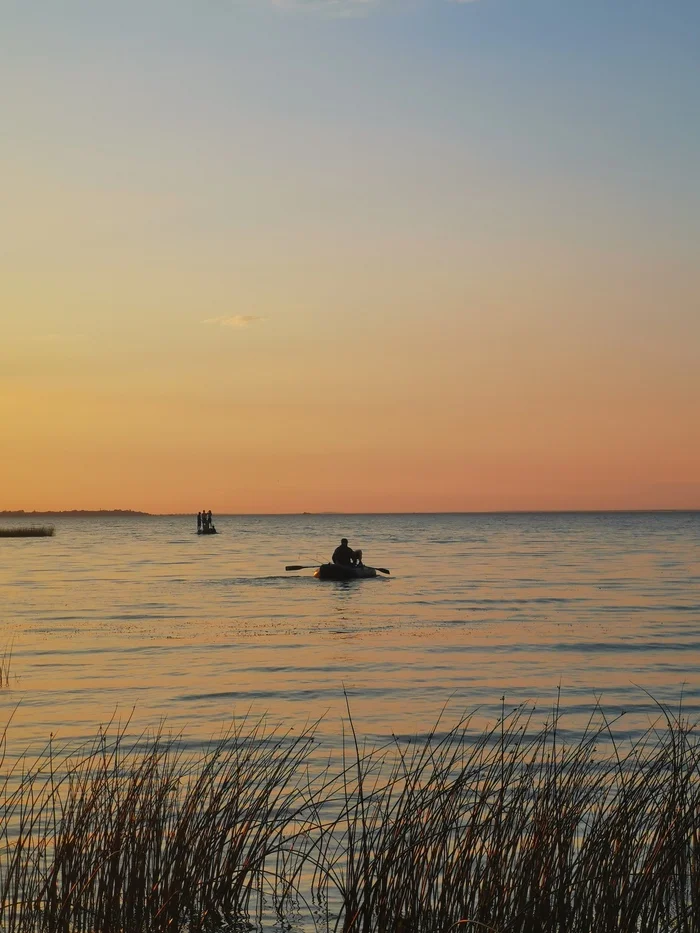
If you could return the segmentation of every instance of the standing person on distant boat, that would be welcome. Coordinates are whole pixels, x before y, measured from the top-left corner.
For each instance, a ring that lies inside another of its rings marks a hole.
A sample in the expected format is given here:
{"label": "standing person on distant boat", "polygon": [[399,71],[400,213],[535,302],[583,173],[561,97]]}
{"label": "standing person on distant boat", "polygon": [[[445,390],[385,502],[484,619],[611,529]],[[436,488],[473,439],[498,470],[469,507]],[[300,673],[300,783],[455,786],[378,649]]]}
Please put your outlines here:
{"label": "standing person on distant boat", "polygon": [[353,566],[357,564],[358,560],[357,553],[361,556],[361,552],[357,552],[348,546],[348,538],[342,538],[341,543],[335,550],[332,557],[332,562],[342,566]]}
{"label": "standing person on distant boat", "polygon": [[202,524],[202,513],[198,511],[197,518],[197,532],[201,534]]}
{"label": "standing person on distant boat", "polygon": [[207,524],[209,529],[213,531],[215,530],[213,523],[211,510],[208,511],[207,520]]}
{"label": "standing person on distant boat", "polygon": [[208,528],[207,514],[205,510],[202,510],[202,531],[205,532],[209,529]]}

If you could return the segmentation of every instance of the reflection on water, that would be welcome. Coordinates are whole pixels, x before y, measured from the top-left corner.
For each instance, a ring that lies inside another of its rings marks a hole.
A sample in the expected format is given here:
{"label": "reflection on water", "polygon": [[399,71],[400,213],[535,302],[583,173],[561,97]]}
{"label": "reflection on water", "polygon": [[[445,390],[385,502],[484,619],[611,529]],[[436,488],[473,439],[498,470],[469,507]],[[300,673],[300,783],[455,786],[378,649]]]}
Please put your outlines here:
{"label": "reflection on water", "polygon": [[[666,514],[218,517],[219,536],[197,537],[191,518],[57,519],[55,538],[0,540],[1,653],[12,644],[11,685],[0,692],[5,719],[18,704],[11,729],[12,745],[23,746],[54,733],[65,739],[88,737],[115,713],[145,726],[162,720],[204,744],[230,718],[252,710],[296,728],[322,715],[325,742],[337,745],[347,692],[358,730],[378,736],[426,731],[447,702],[456,715],[479,706],[482,719],[496,718],[502,695],[511,707],[530,699],[549,709],[561,684],[563,706],[582,724],[599,694],[609,710],[627,709],[626,728],[645,728],[655,709],[649,695],[677,704],[682,691],[685,709],[692,717],[699,712],[700,608],[700,513]],[[391,568],[392,576],[349,583],[318,582],[309,571],[284,574],[284,564],[326,560],[342,534],[364,549],[366,561]]]}

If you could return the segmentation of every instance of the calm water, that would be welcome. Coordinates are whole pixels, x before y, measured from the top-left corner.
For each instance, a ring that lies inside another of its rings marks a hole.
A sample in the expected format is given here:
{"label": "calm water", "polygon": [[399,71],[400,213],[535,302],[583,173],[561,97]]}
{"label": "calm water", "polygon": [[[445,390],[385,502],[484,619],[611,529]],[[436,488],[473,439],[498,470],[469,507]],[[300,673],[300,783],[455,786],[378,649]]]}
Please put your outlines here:
{"label": "calm water", "polygon": [[[11,647],[10,683],[0,691],[5,722],[16,707],[9,737],[14,751],[54,734],[67,741],[93,736],[100,722],[133,714],[137,726],[154,726],[164,719],[194,744],[204,743],[235,716],[265,714],[294,728],[320,716],[324,745],[338,741],[345,707],[344,689],[360,732],[374,736],[421,732],[433,724],[446,703],[449,717],[479,706],[482,720],[496,718],[501,703],[537,702],[544,718],[560,686],[571,729],[582,727],[598,695],[609,712],[627,711],[626,729],[644,728],[655,710],[645,691],[676,705],[682,693],[686,711],[695,718],[700,712],[700,513],[659,514],[215,517],[220,536],[196,537],[194,519],[175,517],[127,519],[57,519],[54,539],[0,539],[1,654]],[[328,558],[342,534],[364,549],[366,563],[391,568],[392,577],[341,584],[315,581],[311,570],[285,574],[285,563],[315,563]]]}

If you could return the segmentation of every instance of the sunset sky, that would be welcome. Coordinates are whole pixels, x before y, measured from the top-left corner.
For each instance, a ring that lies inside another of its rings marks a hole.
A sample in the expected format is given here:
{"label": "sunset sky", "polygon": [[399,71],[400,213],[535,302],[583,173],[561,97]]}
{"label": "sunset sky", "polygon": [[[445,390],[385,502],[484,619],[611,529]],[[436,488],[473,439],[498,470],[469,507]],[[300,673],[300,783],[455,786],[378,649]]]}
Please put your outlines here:
{"label": "sunset sky", "polygon": [[700,3],[696,0],[408,0],[0,0],[0,509],[129,508],[163,512],[425,511],[587,508],[700,508]]}

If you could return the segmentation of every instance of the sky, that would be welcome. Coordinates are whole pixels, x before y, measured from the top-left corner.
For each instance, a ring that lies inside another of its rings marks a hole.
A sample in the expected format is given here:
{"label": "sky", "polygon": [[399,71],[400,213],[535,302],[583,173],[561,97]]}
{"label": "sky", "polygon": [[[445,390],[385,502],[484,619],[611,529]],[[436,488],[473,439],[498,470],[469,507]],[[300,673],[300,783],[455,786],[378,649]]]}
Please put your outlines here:
{"label": "sky", "polygon": [[700,4],[695,0],[245,0],[0,0],[0,509],[139,509],[152,512],[446,511],[556,509],[700,508]]}

